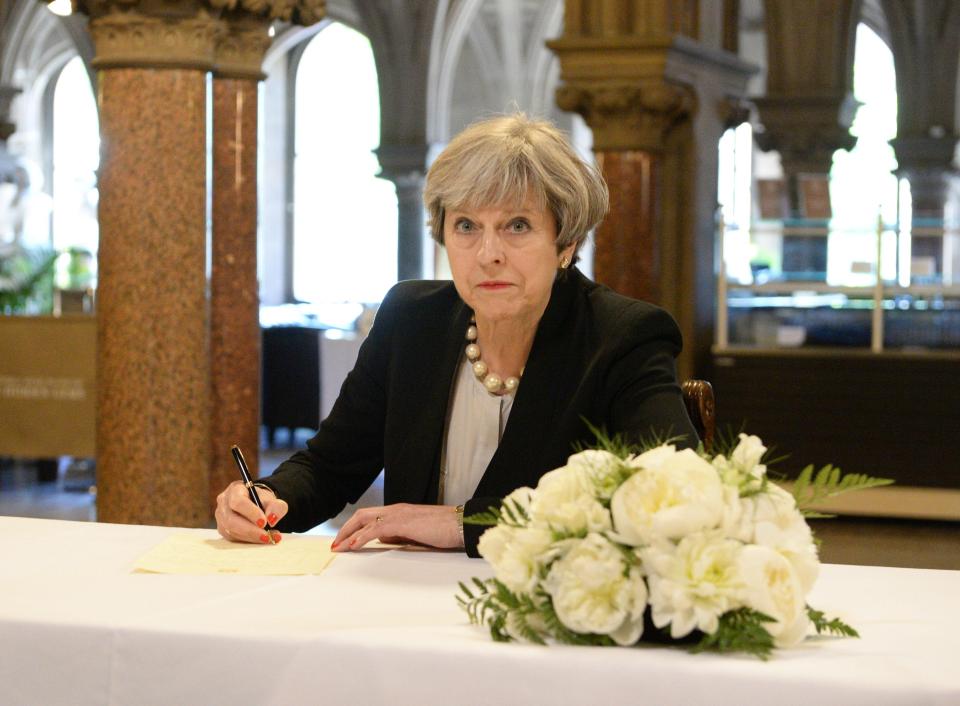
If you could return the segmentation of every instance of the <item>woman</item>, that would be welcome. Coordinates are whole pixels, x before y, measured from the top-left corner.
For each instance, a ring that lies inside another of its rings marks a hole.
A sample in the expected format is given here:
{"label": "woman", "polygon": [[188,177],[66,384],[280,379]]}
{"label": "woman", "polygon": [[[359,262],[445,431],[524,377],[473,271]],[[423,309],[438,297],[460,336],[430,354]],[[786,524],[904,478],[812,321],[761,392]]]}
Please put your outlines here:
{"label": "woman", "polygon": [[312,440],[259,485],[266,513],[257,510],[238,481],[218,496],[217,521],[220,534],[235,541],[279,541],[281,531],[303,531],[339,513],[348,502],[355,502],[384,468],[386,506],[359,510],[343,525],[334,542],[334,551],[357,549],[374,539],[414,542],[438,548],[464,548],[473,557],[482,528],[461,523],[463,515],[483,511],[520,485],[534,486],[544,472],[564,464],[575,445],[594,442],[589,425],[638,437],[669,433],[696,442],[676,380],[674,359],[681,347],[679,330],[669,315],[654,306],[628,299],[586,279],[572,266],[589,230],[599,222],[607,210],[607,190],[598,172],[579,158],[554,126],[519,114],[480,121],[456,136],[429,169],[424,195],[434,239],[446,247],[454,282],[401,282],[388,293],[331,413]]}

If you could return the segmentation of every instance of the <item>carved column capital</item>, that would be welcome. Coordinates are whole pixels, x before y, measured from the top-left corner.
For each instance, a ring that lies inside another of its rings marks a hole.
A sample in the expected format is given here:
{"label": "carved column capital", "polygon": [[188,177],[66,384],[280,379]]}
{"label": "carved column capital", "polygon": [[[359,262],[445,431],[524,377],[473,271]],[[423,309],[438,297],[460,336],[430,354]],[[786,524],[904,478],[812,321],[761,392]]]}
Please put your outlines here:
{"label": "carved column capital", "polygon": [[639,83],[616,83],[586,87],[574,85],[565,85],[558,88],[556,94],[557,104],[561,109],[581,114],[594,132],[594,150],[643,150],[657,152],[663,150],[663,138],[671,128],[694,110],[695,98],[691,88],[662,81],[646,81]]}
{"label": "carved column capital", "polygon": [[295,24],[307,26],[314,24],[324,18],[326,14],[326,0],[205,0],[215,9],[230,12],[240,12],[255,16],[261,17],[270,21],[279,20]]}
{"label": "carved column capital", "polygon": [[217,78],[233,78],[259,80],[266,78],[262,70],[263,59],[272,42],[269,33],[270,20],[263,18],[242,15],[226,17],[222,22],[221,30],[218,34],[215,51],[215,74]]}
{"label": "carved column capital", "polygon": [[180,68],[208,70],[213,66],[216,39],[219,28],[217,20],[201,2],[162,3],[138,2],[131,0],[80,0],[75,2],[78,9],[91,17],[89,27],[96,54],[92,63],[95,68],[102,69],[138,67],[145,68]]}
{"label": "carved column capital", "polygon": [[787,174],[806,173],[830,173],[833,153],[838,149],[852,149],[857,139],[848,132],[859,103],[850,94],[820,96],[788,95],[762,97],[753,99],[758,109],[760,120],[766,130],[756,133],[757,144],[764,151],[777,150],[780,154],[784,170]]}
{"label": "carved column capital", "polygon": [[302,25],[314,24],[325,16],[326,0],[205,0],[220,15],[222,26],[217,39],[215,65],[216,77],[261,80],[265,77],[261,69],[263,58],[272,43],[268,33],[270,24],[276,20]]}
{"label": "carved column capital", "polygon": [[263,78],[259,65],[269,45],[267,30],[273,19],[307,25],[319,21],[325,14],[326,0],[186,0],[175,2],[164,0],[74,0],[75,9],[91,17],[89,27],[96,53],[93,65],[99,69],[132,67],[151,68],[181,68],[214,70],[231,77]]}

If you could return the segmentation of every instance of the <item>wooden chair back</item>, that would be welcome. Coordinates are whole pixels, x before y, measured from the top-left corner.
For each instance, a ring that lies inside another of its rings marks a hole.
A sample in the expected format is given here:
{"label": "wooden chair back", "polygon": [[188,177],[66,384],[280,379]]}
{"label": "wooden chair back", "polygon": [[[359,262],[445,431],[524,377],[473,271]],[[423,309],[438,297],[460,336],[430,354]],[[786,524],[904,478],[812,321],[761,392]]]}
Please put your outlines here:
{"label": "wooden chair back", "polygon": [[715,418],[715,400],[712,385],[704,380],[690,379],[683,382],[681,386],[684,402],[689,416],[707,451],[711,449],[714,439],[716,423]]}

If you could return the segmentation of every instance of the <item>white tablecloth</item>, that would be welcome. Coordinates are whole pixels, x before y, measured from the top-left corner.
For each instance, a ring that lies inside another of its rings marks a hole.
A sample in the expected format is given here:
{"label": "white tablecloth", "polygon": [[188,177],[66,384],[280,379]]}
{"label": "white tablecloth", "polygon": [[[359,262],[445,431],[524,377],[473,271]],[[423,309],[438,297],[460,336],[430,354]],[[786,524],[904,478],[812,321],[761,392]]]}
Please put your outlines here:
{"label": "white tablecloth", "polygon": [[816,607],[844,618],[859,630],[863,639],[816,638],[767,662],[740,656],[692,655],[676,648],[654,647],[602,649],[495,644],[483,629],[470,626],[454,599],[457,581],[489,573],[485,563],[456,554],[393,550],[339,555],[324,575],[299,577],[184,576],[131,574],[135,559],[176,529],[0,517],[0,703],[4,705],[277,704],[443,705],[460,704],[748,704],[811,705],[960,704],[960,572],[826,565],[811,600]]}

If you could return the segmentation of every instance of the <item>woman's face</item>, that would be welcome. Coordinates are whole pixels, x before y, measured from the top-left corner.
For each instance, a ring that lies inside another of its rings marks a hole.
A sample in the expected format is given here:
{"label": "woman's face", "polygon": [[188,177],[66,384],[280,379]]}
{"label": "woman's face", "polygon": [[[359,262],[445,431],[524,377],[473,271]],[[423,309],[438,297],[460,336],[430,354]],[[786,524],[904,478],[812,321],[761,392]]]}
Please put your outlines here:
{"label": "woman's face", "polygon": [[535,326],[546,308],[560,259],[573,256],[573,244],[558,254],[556,247],[556,223],[551,211],[537,208],[534,199],[528,198],[522,206],[514,208],[486,207],[470,210],[447,210],[444,217],[444,239],[455,285],[460,296],[474,310],[479,323],[511,320]]}

